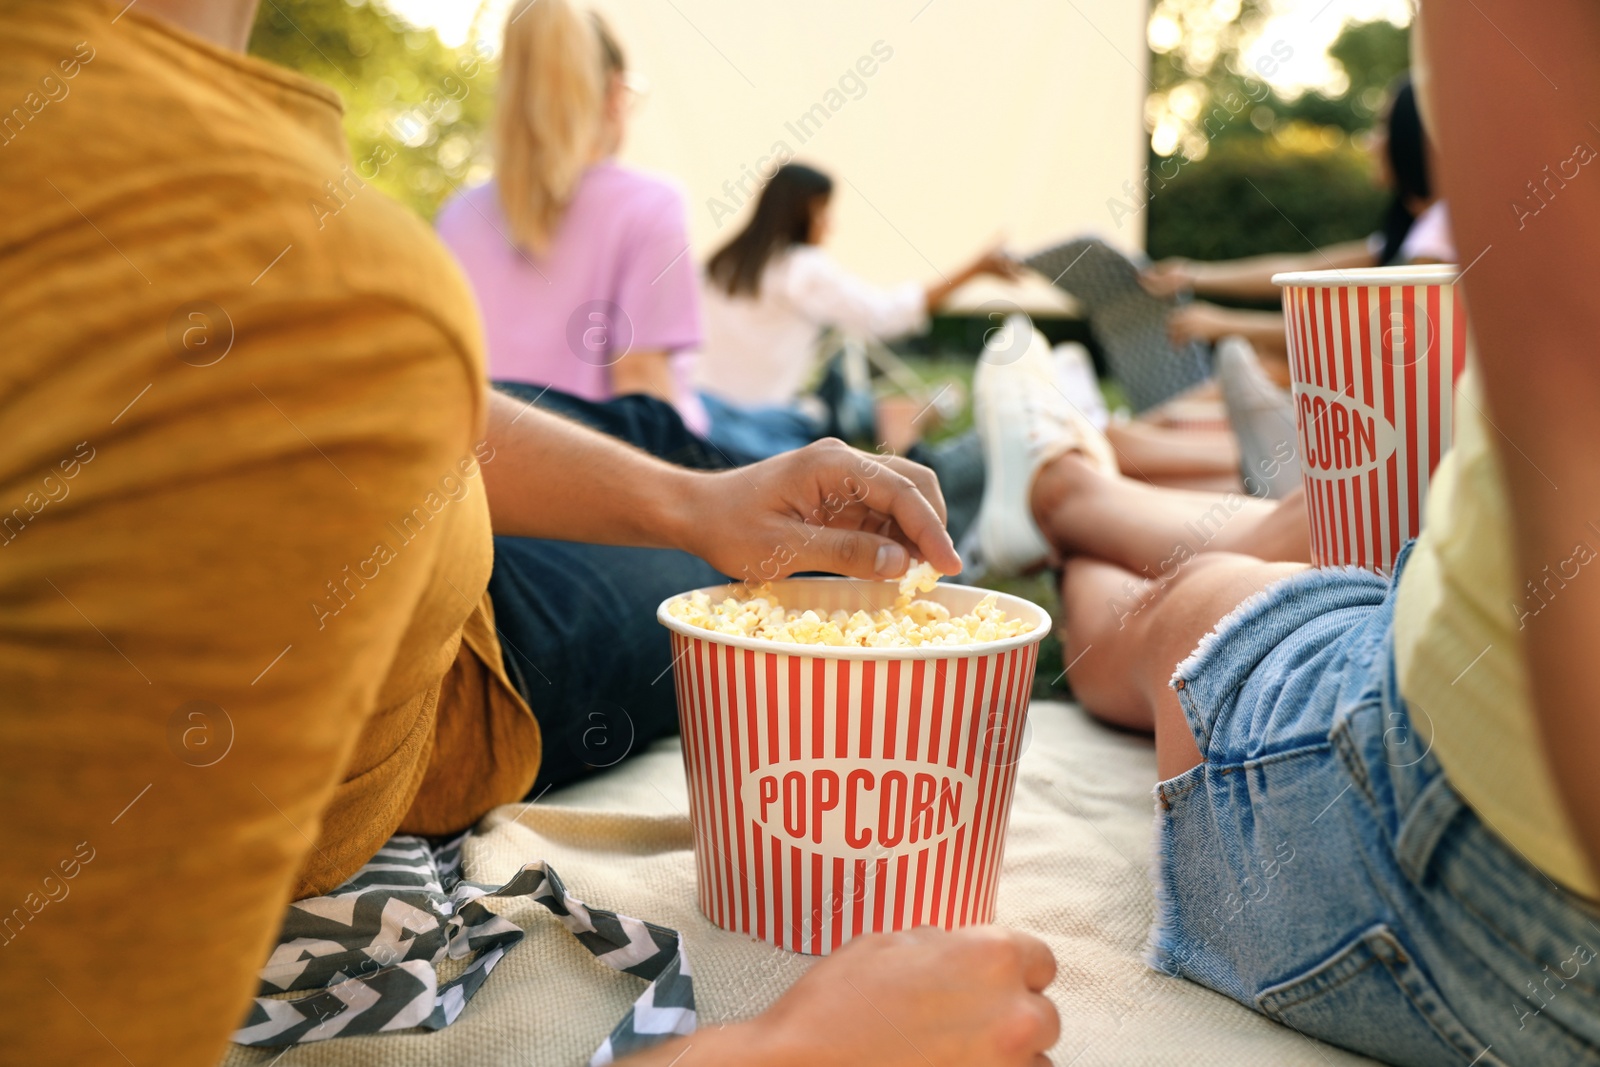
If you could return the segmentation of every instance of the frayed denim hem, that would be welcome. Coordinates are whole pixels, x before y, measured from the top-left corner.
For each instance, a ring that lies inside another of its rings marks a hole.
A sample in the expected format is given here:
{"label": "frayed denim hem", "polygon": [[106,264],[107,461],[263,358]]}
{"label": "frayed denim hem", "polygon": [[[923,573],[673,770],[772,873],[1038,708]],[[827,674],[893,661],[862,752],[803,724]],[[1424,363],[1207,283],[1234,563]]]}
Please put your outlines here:
{"label": "frayed denim hem", "polygon": [[1226,615],[1203,637],[1190,655],[1177,665],[1169,682],[1170,687],[1179,688],[1177,682],[1192,680],[1207,666],[1218,646],[1236,629],[1264,616],[1292,597],[1316,592],[1324,588],[1343,584],[1352,579],[1361,580],[1363,584],[1379,583],[1388,586],[1388,579],[1353,565],[1334,568],[1311,569],[1280,579],[1248,597]]}

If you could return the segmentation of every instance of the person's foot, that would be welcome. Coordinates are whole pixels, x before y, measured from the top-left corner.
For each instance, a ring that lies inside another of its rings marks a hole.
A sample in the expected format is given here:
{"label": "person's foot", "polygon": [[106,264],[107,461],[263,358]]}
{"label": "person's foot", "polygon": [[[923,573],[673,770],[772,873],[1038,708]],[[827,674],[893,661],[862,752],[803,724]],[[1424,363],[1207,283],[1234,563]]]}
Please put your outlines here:
{"label": "person's foot", "polygon": [[1239,443],[1242,476],[1246,490],[1257,497],[1281,499],[1303,484],[1297,451],[1297,435],[1292,398],[1267,375],[1249,342],[1235,335],[1220,339],[1215,349],[1214,366],[1230,422]]}
{"label": "person's foot", "polygon": [[977,432],[984,448],[986,472],[984,492],[975,526],[974,565],[988,576],[1002,577],[1023,573],[1048,561],[1052,548],[1034,519],[1030,495],[1037,475],[1045,465],[1067,453],[1078,451],[1107,473],[1116,472],[1115,456],[1107,439],[1068,398],[1055,374],[1048,343],[1024,315],[1013,315],[986,347],[974,377],[974,413]]}

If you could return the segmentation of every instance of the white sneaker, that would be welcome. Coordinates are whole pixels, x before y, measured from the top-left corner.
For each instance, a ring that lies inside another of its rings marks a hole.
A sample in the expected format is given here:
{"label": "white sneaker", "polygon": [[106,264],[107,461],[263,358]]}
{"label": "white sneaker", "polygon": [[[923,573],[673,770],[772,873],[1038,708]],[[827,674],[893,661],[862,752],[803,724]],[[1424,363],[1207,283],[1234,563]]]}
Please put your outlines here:
{"label": "white sneaker", "polygon": [[1042,466],[1070,451],[1079,451],[1107,473],[1117,471],[1114,452],[1105,437],[1066,396],[1056,375],[1048,343],[1025,316],[1015,314],[995,333],[979,360],[974,379],[974,421],[985,456],[986,478],[981,506],[974,527],[976,564],[992,578],[1020,574],[1047,561],[1052,548],[1034,520],[1030,504],[1031,487]]}
{"label": "white sneaker", "polygon": [[1097,430],[1104,432],[1112,419],[1101,390],[1091,357],[1086,347],[1078,342],[1064,342],[1055,347],[1052,353],[1052,366],[1059,386],[1069,402],[1082,413]]}

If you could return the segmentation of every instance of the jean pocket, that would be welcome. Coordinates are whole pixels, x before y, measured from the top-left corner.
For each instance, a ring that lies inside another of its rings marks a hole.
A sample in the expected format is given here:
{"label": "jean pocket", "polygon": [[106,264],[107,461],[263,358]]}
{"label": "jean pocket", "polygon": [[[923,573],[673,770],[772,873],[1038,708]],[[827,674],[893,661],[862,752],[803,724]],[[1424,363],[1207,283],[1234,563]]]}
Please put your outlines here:
{"label": "jean pocket", "polygon": [[1322,962],[1293,978],[1265,989],[1255,999],[1262,1013],[1304,1034],[1403,1067],[1504,1067],[1503,1062],[1466,1028],[1444,1002],[1435,987],[1389,927],[1380,923],[1362,932]]}

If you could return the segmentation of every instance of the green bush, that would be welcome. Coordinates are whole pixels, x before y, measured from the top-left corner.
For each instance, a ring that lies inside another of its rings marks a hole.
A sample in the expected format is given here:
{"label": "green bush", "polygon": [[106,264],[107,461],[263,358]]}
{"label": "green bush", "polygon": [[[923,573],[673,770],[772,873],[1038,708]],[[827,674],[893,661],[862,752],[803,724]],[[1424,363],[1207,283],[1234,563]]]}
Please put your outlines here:
{"label": "green bush", "polygon": [[[1177,255],[1206,260],[1228,259],[1268,252],[1301,252],[1328,244],[1366,236],[1379,227],[1387,195],[1375,185],[1372,163],[1366,153],[1347,142],[1327,148],[1318,134],[1301,136],[1235,137],[1217,140],[1205,158],[1183,166],[1165,187],[1153,189],[1148,208],[1147,250],[1153,259]],[[1152,156],[1152,174],[1161,159]]]}

